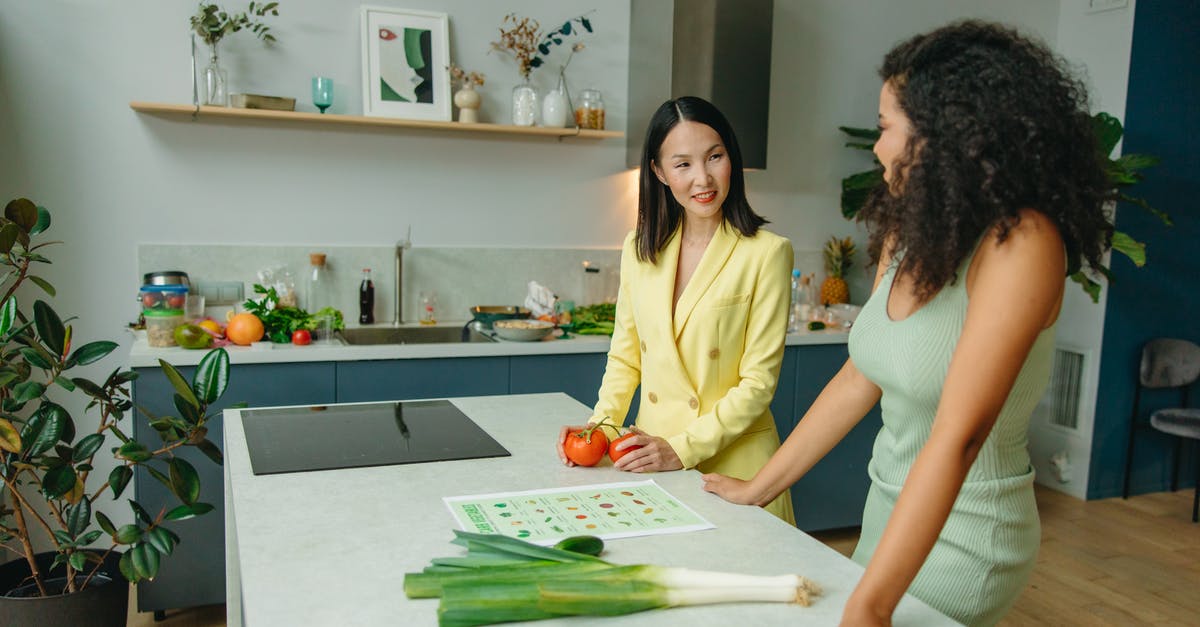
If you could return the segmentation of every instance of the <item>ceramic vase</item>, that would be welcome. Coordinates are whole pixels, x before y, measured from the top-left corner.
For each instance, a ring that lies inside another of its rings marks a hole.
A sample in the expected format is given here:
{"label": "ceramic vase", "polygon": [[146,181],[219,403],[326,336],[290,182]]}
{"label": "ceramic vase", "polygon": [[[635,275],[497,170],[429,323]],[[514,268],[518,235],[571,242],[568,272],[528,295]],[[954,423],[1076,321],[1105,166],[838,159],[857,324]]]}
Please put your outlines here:
{"label": "ceramic vase", "polygon": [[512,96],[512,125],[527,127],[536,125],[539,111],[538,92],[527,80],[513,88]]}
{"label": "ceramic vase", "polygon": [[544,97],[542,105],[542,124],[546,127],[560,128],[566,126],[569,114],[569,106],[564,77],[560,76],[559,85]]}
{"label": "ceramic vase", "polygon": [[453,101],[456,106],[459,107],[459,117],[458,121],[461,123],[478,123],[477,112],[481,103],[481,97],[471,84],[467,84],[454,94]]}

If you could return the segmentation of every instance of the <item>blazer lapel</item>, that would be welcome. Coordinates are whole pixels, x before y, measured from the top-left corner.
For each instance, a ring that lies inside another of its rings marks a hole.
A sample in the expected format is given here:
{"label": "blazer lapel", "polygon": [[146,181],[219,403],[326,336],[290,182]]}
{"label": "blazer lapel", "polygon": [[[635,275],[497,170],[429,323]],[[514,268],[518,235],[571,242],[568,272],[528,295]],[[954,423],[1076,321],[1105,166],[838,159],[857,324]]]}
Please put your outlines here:
{"label": "blazer lapel", "polygon": [[672,323],[672,306],[675,280],[677,272],[681,237],[681,230],[677,228],[659,255],[657,263],[647,269],[646,296],[650,305],[644,311],[653,318],[653,330],[669,337]]}
{"label": "blazer lapel", "polygon": [[[692,311],[725,264],[736,245],[738,237],[728,225],[722,223],[714,234],[703,255],[700,262],[681,295],[674,312],[674,336],[677,341]],[[672,263],[677,270],[678,262],[678,244],[676,245]],[[673,295],[673,286],[676,269],[671,272],[672,283],[667,292]]]}

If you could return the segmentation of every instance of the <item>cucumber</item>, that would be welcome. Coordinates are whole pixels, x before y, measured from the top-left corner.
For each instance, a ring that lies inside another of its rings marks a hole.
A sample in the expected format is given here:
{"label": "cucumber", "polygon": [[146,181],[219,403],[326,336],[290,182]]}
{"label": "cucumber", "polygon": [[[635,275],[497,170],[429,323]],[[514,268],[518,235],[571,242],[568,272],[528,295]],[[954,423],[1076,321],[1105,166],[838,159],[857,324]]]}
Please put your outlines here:
{"label": "cucumber", "polygon": [[598,537],[587,535],[569,537],[562,540],[555,544],[553,548],[594,556],[598,556],[604,549],[604,541]]}

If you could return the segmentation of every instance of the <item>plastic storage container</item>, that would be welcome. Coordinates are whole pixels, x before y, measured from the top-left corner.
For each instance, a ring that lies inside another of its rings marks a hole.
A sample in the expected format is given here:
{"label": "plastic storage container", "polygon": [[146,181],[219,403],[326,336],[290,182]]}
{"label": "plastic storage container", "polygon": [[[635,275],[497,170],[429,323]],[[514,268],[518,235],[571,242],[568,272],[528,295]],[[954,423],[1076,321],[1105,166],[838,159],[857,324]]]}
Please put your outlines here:
{"label": "plastic storage container", "polygon": [[143,310],[147,311],[162,310],[180,310],[181,315],[186,302],[189,291],[188,286],[179,284],[165,285],[152,285],[148,284],[142,286],[139,292],[139,297]]}
{"label": "plastic storage container", "polygon": [[143,309],[143,316],[145,321],[148,345],[152,347],[168,347],[177,346],[173,336],[175,328],[184,323],[184,314],[182,309],[171,309]]}

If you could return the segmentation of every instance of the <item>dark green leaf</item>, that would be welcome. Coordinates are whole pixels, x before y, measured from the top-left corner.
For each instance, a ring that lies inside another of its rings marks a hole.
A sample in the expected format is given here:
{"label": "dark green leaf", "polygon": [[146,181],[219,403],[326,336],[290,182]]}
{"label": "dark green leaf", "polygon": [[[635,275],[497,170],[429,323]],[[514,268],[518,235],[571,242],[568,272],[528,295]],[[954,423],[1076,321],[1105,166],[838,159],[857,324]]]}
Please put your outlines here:
{"label": "dark green leaf", "polygon": [[9,202],[6,207],[4,215],[7,219],[14,223],[24,231],[28,232],[37,224],[38,218],[38,211],[36,205],[26,198],[18,198]]}
{"label": "dark green leaf", "polygon": [[75,486],[77,477],[72,467],[65,465],[52,468],[45,473],[42,480],[42,489],[45,495],[49,498],[58,498],[71,491]]}
{"label": "dark green leaf", "polygon": [[1123,129],[1119,120],[1107,113],[1103,112],[1099,112],[1093,116],[1093,125],[1099,149],[1102,155],[1106,157],[1111,154],[1113,150],[1123,135]]}
{"label": "dark green leaf", "polygon": [[72,553],[69,558],[69,563],[71,567],[78,571],[82,571],[86,567],[87,561],[87,553],[83,551],[77,550]]}
{"label": "dark green leaf", "polygon": [[167,490],[172,490],[173,488],[170,478],[168,476],[158,469],[148,465],[144,465],[145,470],[154,478],[160,482]]}
{"label": "dark green leaf", "polygon": [[[24,448],[28,451],[28,455],[35,456],[52,449],[62,438],[66,430],[70,417],[64,408],[54,403],[45,402],[38,413],[42,418],[28,434],[22,432],[22,441],[27,444]],[[27,427],[35,425],[32,419],[27,425]]]}
{"label": "dark green leaf", "polygon": [[56,384],[60,386],[69,391],[74,391],[76,388],[75,384],[69,379],[65,377],[61,376],[57,376],[54,380]]}
{"label": "dark green leaf", "polygon": [[6,386],[20,377],[19,373],[10,368],[4,367],[0,367],[0,386]]}
{"label": "dark green leaf", "polygon": [[182,418],[190,425],[198,424],[202,416],[197,406],[192,405],[179,394],[173,394],[173,401]]}
{"label": "dark green leaf", "polygon": [[133,565],[138,574],[146,579],[153,579],[157,574],[160,560],[160,556],[156,549],[149,544],[143,543],[137,545],[131,549]]}
{"label": "dark green leaf", "polygon": [[115,542],[122,544],[131,544],[141,538],[142,534],[142,529],[135,524],[127,524],[121,526],[117,531],[114,538]]}
{"label": "dark green leaf", "polygon": [[121,555],[119,562],[119,570],[128,582],[135,583],[140,579],[132,563],[132,558],[131,553],[127,552]]}
{"label": "dark green leaf", "polygon": [[85,496],[77,503],[69,507],[66,513],[66,519],[68,530],[73,537],[77,537],[84,532],[91,523],[91,508],[89,499]]}
{"label": "dark green leaf", "polygon": [[1157,165],[1161,162],[1160,158],[1155,156],[1140,154],[1125,154],[1113,161],[1126,171],[1136,171]]}
{"label": "dark green leaf", "polygon": [[1117,196],[1121,201],[1135,205],[1147,211],[1156,217],[1166,226],[1174,226],[1171,218],[1164,212],[1153,207],[1145,200],[1140,198],[1132,197],[1122,193],[1118,193]]}
{"label": "dark green leaf", "polygon": [[869,140],[873,142],[878,140],[881,134],[879,130],[875,128],[864,128],[856,127],[838,126],[839,130],[850,137]]}
{"label": "dark green leaf", "polygon": [[184,520],[210,512],[214,507],[206,503],[195,503],[190,505],[181,505],[169,511],[164,517],[168,520]]}
{"label": "dark green leaf", "polygon": [[104,435],[99,433],[94,433],[86,436],[78,441],[74,447],[72,457],[73,461],[77,462],[81,462],[91,457],[95,452],[104,442]]}
{"label": "dark green leaf", "polygon": [[0,308],[0,336],[7,334],[12,327],[12,325],[16,318],[17,308],[17,300],[15,295],[9,297]]}
{"label": "dark green leaf", "polygon": [[223,465],[223,455],[221,451],[211,440],[206,439],[196,445],[197,448],[210,459],[219,465]]}
{"label": "dark green leaf", "polygon": [[5,222],[0,228],[0,254],[8,254],[12,249],[18,238],[20,231],[18,227],[11,222]]}
{"label": "dark green leaf", "polygon": [[153,520],[149,514],[140,504],[133,500],[130,500],[129,503],[136,519],[141,521],[147,525],[152,524]]}
{"label": "dark green leaf", "polygon": [[14,403],[23,404],[39,397],[43,394],[45,389],[43,384],[35,381],[25,381],[16,385],[12,389]]}
{"label": "dark green leaf", "polygon": [[107,398],[103,390],[100,386],[89,380],[81,377],[75,377],[70,380],[87,394],[95,398]]}
{"label": "dark green leaf", "polygon": [[94,341],[86,344],[77,348],[71,356],[71,360],[81,365],[87,365],[95,362],[106,356],[118,347],[117,343],[109,341]]}
{"label": "dark green leaf", "polygon": [[29,275],[27,278],[38,286],[49,295],[52,297],[56,296],[56,291],[52,284],[45,280],[37,276]]}
{"label": "dark green leaf", "polygon": [[211,404],[220,398],[227,388],[229,375],[229,356],[224,348],[218,348],[207,353],[200,361],[193,375],[193,390],[198,400],[205,405]]}
{"label": "dark green leaf", "polygon": [[26,362],[35,367],[47,370],[51,369],[53,366],[36,348],[30,347],[21,347],[19,352]]}
{"label": "dark green leaf", "polygon": [[156,527],[147,532],[147,541],[157,550],[164,555],[170,555],[173,551],[176,541],[170,532],[164,528],[160,527]]}
{"label": "dark green leaf", "polygon": [[50,305],[41,300],[36,300],[33,306],[35,323],[40,338],[50,349],[53,355],[62,356],[65,333],[65,328],[60,318]]}
{"label": "dark green leaf", "polygon": [[1098,303],[1101,291],[1101,286],[1081,271],[1074,273],[1070,276],[1071,280],[1081,285],[1084,290],[1091,298],[1094,303]]}
{"label": "dark green leaf", "polygon": [[580,17],[580,21],[583,26],[590,34],[593,30],[590,21],[586,18]]}
{"label": "dark green leaf", "polygon": [[116,536],[117,530],[109,518],[102,512],[95,512],[95,517],[102,530],[112,536]]}
{"label": "dark green leaf", "polygon": [[30,235],[36,235],[45,232],[50,227],[51,221],[50,213],[43,206],[37,206],[37,220],[34,226],[30,230]]}
{"label": "dark green leaf", "polygon": [[199,404],[191,388],[187,383],[182,374],[172,365],[164,360],[160,359],[159,362],[162,370],[177,392],[191,405],[198,408]]}
{"label": "dark green leaf", "polygon": [[134,471],[128,466],[122,465],[114,468],[110,473],[108,480],[109,485],[113,492],[114,499],[120,496],[132,477]]}
{"label": "dark green leaf", "polygon": [[121,445],[118,449],[117,453],[119,457],[135,462],[142,462],[152,458],[151,452],[147,450],[145,446],[136,441],[129,441]]}
{"label": "dark green leaf", "polygon": [[200,480],[197,472],[191,464],[182,458],[176,457],[169,460],[170,474],[173,491],[184,503],[190,505],[195,503],[200,493]]}
{"label": "dark green leaf", "polygon": [[842,144],[846,147],[862,150],[869,151],[873,151],[874,147],[874,143],[865,142],[861,142],[849,141]]}
{"label": "dark green leaf", "polygon": [[[93,530],[88,532],[79,538],[78,543],[81,546],[90,544],[99,538],[104,532],[100,530]],[[97,519],[100,515],[100,512],[96,512]]]}

